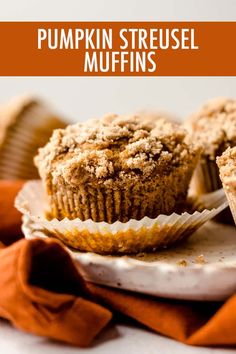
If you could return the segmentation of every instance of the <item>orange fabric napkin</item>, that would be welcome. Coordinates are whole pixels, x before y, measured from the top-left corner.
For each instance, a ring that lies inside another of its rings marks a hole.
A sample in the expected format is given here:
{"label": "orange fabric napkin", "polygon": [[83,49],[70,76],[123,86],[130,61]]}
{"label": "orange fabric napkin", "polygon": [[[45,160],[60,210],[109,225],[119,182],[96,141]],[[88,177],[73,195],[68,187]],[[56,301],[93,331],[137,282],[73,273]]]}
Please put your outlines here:
{"label": "orange fabric napkin", "polygon": [[21,188],[24,183],[23,181],[5,181],[1,180],[0,183],[0,240],[8,245],[20,239],[23,235],[20,227],[22,214],[14,208],[14,200],[18,192]]}
{"label": "orange fabric napkin", "polygon": [[[106,325],[110,320],[113,312],[119,312],[130,317],[159,333],[191,345],[219,345],[223,346],[236,345],[236,294],[224,303],[185,302],[159,299],[129,292],[107,288],[89,283],[86,284],[76,270],[70,257],[61,244],[54,240],[20,240],[11,245],[0,250],[0,316],[9,320],[17,327],[23,330],[79,346],[88,346],[92,340]],[[13,207],[14,196],[21,186],[20,182],[0,182],[0,239],[3,243],[8,244],[20,237],[20,217]]]}

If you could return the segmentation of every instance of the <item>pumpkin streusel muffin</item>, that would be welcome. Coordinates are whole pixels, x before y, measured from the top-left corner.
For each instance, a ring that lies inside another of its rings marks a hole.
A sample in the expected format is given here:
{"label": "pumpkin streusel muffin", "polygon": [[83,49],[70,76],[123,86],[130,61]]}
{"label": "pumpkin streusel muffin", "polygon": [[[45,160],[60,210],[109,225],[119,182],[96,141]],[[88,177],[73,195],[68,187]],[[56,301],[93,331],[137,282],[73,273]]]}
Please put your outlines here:
{"label": "pumpkin streusel muffin", "polygon": [[193,139],[199,143],[203,148],[202,155],[194,176],[194,187],[197,193],[200,194],[210,192],[223,187],[219,177],[219,171],[216,162],[216,157],[221,155],[228,147],[236,146],[236,100],[225,98],[217,98],[206,103],[198,112],[193,115],[187,123],[193,135]]}
{"label": "pumpkin streusel muffin", "polygon": [[217,158],[217,163],[219,168],[220,174],[220,176],[229,204],[235,223],[236,223],[236,147],[232,148],[228,148],[221,156]]}
{"label": "pumpkin streusel muffin", "polygon": [[170,214],[174,211],[185,201],[191,176],[200,154],[199,148],[185,143],[186,134],[185,130],[161,118],[154,123],[148,123],[136,116],[125,116],[109,115],[99,120],[91,120],[84,124],[76,124],[68,127],[64,130],[55,130],[50,141],[44,148],[40,149],[35,161],[49,197],[52,216],[60,220],[66,217],[70,219],[78,218],[82,220],[104,221],[110,223],[117,221],[126,222],[131,219],[139,220],[146,216],[154,218],[160,214]]}
{"label": "pumpkin streusel muffin", "polygon": [[53,130],[57,128],[63,128],[66,126],[65,122],[55,115],[41,102],[29,96],[21,96],[15,98],[8,103],[0,107],[0,179],[29,179],[38,178],[38,173],[33,162],[33,158],[37,152],[39,147],[45,145],[51,135]]}

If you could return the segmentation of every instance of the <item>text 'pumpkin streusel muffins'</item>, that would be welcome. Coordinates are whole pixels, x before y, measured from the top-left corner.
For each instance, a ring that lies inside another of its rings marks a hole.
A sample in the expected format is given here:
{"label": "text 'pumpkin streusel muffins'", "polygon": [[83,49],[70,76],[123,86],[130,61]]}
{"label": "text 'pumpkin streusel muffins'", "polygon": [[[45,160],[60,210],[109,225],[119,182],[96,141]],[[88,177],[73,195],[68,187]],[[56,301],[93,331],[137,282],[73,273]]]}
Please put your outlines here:
{"label": "text 'pumpkin streusel muffins'", "polygon": [[51,110],[42,102],[30,96],[20,96],[13,99],[6,104],[0,107],[0,179],[27,179],[38,178],[38,173],[33,162],[34,157],[38,150],[38,148],[44,146],[51,135],[53,130],[57,128],[64,128],[66,125],[63,120],[51,112]]}
{"label": "text 'pumpkin streusel muffins'", "polygon": [[217,162],[219,169],[220,173],[220,177],[222,182],[225,193],[229,202],[229,205],[235,222],[236,224],[236,147],[232,148],[228,148],[221,156],[217,158]]}
{"label": "text 'pumpkin streusel muffins'", "polygon": [[221,155],[227,148],[236,146],[236,100],[225,98],[217,98],[208,102],[196,113],[192,116],[188,122],[188,125],[193,135],[193,139],[203,146],[203,150],[201,159],[194,176],[194,188],[198,194],[207,193],[223,187],[219,177],[219,171],[216,162],[216,157]]}
{"label": "text 'pumpkin streusel muffins'", "polygon": [[153,218],[160,214],[170,214],[174,211],[185,201],[191,176],[199,157],[199,148],[185,144],[186,132],[174,124],[163,119],[158,120],[154,123],[148,123],[136,116],[124,116],[110,115],[98,120],[92,120],[84,124],[76,124],[68,127],[64,130],[56,130],[48,144],[40,150],[35,160],[50,200],[52,216],[60,220],[66,217],[70,219],[78,218],[82,220],[104,221],[112,223],[118,220],[125,222],[131,219],[139,220],[146,216]]}

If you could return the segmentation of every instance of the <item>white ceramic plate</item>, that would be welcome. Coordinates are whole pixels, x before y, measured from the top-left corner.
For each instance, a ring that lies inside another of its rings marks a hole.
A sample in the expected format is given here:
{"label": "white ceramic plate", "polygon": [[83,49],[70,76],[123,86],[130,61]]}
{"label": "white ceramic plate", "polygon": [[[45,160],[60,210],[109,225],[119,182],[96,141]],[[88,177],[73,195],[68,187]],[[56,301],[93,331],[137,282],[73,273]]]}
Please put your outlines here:
{"label": "white ceramic plate", "polygon": [[[97,254],[76,252],[69,250],[76,263],[80,263],[80,268],[85,279],[92,282],[105,285],[167,298],[198,300],[223,300],[236,292],[236,231],[235,227],[225,226],[211,222],[208,222],[185,242],[171,249],[165,250],[161,250],[157,252],[148,254],[140,254],[134,257],[128,256],[102,256]],[[37,224],[34,224],[27,216],[23,216],[23,231],[26,238],[39,237],[45,237],[42,233],[37,231]]]}

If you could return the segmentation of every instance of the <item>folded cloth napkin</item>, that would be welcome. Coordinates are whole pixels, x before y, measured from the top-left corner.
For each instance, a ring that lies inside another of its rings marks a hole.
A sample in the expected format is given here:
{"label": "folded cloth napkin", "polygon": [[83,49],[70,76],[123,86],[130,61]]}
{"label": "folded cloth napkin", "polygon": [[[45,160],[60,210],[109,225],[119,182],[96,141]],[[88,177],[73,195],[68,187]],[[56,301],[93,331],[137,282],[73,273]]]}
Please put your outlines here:
{"label": "folded cloth napkin", "polygon": [[23,235],[19,226],[21,223],[21,219],[22,215],[14,207],[14,200],[18,192],[22,186],[24,182],[22,181],[5,181],[1,180],[0,183],[0,240],[8,245],[20,239]]}
{"label": "folded cloth napkin", "polygon": [[22,183],[18,182],[0,182],[0,196],[1,200],[0,209],[0,241],[2,241],[2,247],[0,251],[0,316],[9,320],[12,324],[21,329],[38,335],[45,336],[79,346],[88,346],[92,340],[106,325],[110,320],[113,312],[118,312],[130,317],[159,333],[191,345],[236,345],[236,294],[224,303],[185,302],[159,299],[151,297],[119,290],[112,289],[84,282],[82,278],[78,273],[69,255],[58,241],[48,239],[20,240],[9,246],[3,246],[20,237],[20,216],[13,207],[13,200]]}

